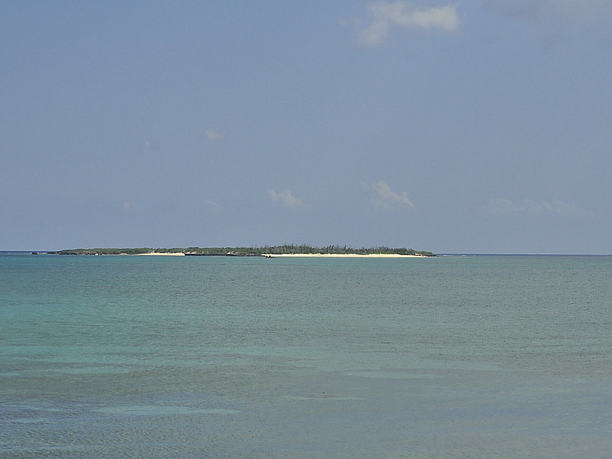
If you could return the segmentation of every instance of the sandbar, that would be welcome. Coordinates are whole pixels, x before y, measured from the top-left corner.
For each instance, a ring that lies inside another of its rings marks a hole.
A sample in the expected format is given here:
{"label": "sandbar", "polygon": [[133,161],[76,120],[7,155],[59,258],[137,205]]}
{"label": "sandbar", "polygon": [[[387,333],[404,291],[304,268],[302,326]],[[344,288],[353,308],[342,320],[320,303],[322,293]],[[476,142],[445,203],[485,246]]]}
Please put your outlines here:
{"label": "sandbar", "polygon": [[146,253],[136,254],[139,256],[185,256],[185,253],[181,252],[171,252],[166,253],[154,252],[148,252],[150,253]]}
{"label": "sandbar", "polygon": [[299,257],[334,258],[428,258],[422,255],[413,255],[391,254],[344,254],[316,253],[314,254],[262,254],[262,256],[269,257]]}

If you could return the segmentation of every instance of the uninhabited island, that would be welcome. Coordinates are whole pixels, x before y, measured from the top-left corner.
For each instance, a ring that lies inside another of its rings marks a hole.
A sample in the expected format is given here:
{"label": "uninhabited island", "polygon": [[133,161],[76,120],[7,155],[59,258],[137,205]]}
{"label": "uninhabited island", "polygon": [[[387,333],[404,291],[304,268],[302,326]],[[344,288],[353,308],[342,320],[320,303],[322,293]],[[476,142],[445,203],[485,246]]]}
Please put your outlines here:
{"label": "uninhabited island", "polygon": [[427,251],[421,251],[405,248],[392,248],[383,246],[372,248],[352,248],[347,246],[333,245],[318,247],[301,244],[286,244],[286,245],[252,247],[197,247],[175,248],[102,248],[70,249],[46,252],[50,254],[65,255],[130,255],[153,256],[234,256],[243,257],[256,256],[269,258],[286,257],[360,257],[366,258],[435,257],[434,253]]}

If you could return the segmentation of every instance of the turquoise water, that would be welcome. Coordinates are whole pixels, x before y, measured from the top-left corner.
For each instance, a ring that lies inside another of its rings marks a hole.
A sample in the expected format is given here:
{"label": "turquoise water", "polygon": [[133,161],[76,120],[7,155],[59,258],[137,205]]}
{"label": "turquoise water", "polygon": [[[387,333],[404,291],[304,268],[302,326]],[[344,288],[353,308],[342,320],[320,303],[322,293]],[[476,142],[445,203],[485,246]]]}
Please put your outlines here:
{"label": "turquoise water", "polygon": [[609,456],[612,444],[612,257],[546,256],[458,256],[429,259],[275,259],[223,257],[66,257],[46,255],[0,254],[0,457],[205,457],[548,457]]}

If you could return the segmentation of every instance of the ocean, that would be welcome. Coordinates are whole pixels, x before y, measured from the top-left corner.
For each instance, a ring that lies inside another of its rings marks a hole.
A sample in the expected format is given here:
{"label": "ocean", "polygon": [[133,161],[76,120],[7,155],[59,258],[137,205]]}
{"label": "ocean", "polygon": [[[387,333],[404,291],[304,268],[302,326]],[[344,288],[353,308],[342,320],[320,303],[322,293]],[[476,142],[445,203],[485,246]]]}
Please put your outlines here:
{"label": "ocean", "polygon": [[225,257],[58,256],[0,252],[0,457],[544,457],[610,457],[612,453],[612,256],[444,256],[422,259],[280,259]]}

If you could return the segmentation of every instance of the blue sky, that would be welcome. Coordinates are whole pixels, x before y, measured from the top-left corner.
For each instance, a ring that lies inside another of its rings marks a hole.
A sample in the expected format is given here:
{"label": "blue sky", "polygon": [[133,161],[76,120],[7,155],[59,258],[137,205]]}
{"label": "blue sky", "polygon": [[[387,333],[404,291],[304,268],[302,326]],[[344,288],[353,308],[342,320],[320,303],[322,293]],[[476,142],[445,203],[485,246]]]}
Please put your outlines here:
{"label": "blue sky", "polygon": [[206,246],[293,243],[403,246],[440,252],[503,253],[612,253],[612,2],[596,0],[467,0],[456,2],[397,1],[393,2],[324,1],[112,2],[3,2],[0,13],[0,249],[49,249],[101,246]]}

